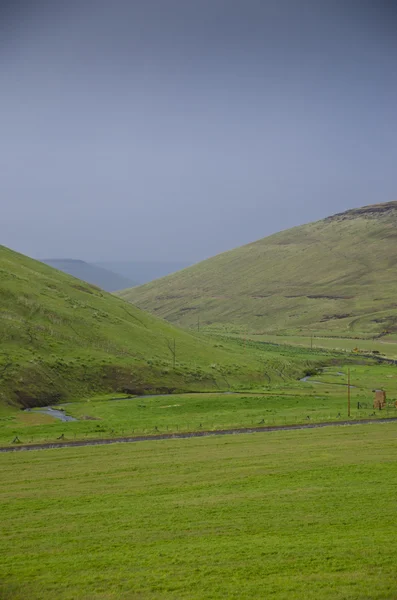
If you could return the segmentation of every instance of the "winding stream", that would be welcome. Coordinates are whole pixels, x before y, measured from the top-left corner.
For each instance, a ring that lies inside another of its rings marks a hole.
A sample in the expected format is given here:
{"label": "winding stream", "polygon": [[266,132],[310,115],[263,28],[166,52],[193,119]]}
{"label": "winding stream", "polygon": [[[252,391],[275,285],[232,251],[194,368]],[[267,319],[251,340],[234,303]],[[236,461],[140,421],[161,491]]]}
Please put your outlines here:
{"label": "winding stream", "polygon": [[[311,379],[312,376],[305,376],[298,381],[303,382],[308,382],[313,384],[328,385],[336,385],[348,387],[348,383],[330,382],[325,382]],[[345,375],[345,374],[341,372],[336,372],[338,373],[324,373],[324,375],[332,375],[341,376]],[[359,387],[354,385],[350,384],[350,388],[354,388],[359,389]]]}
{"label": "winding stream", "polygon": [[[76,421],[79,420],[71,416],[67,415],[61,410],[54,409],[50,407],[44,407],[34,411],[39,413],[48,415],[57,419],[63,422],[69,422]],[[31,412],[31,409],[25,409],[26,412]]]}
{"label": "winding stream", "polygon": [[[58,410],[49,406],[35,409],[35,411],[52,417],[64,422],[68,422],[79,421],[76,418],[65,414],[64,410]],[[150,394],[152,395],[133,396],[125,398],[112,398],[113,401],[122,400],[141,400],[153,398],[161,396],[168,396],[171,394]],[[301,382],[307,382],[322,385],[326,385],[328,383],[311,379],[312,376],[308,375],[298,380]],[[225,391],[227,392],[217,392],[222,394],[239,394],[242,392]],[[334,374],[340,376],[345,374],[341,372],[333,373]],[[344,382],[337,385],[348,386]],[[24,410],[29,413],[32,409],[29,408]],[[357,386],[350,385],[351,389]],[[216,393],[216,392],[208,392],[209,394]]]}

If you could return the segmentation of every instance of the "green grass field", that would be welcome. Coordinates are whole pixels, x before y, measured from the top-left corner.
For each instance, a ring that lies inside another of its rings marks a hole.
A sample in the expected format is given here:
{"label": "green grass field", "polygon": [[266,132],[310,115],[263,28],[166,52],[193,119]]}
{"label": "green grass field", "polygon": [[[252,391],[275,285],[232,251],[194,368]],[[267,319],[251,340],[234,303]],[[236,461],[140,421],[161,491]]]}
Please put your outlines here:
{"label": "green grass field", "polygon": [[174,323],[194,329],[199,319],[202,326],[231,333],[287,333],[293,335],[305,335],[309,329],[316,335],[371,337],[397,331],[397,311],[395,302],[397,253],[396,238],[397,201],[353,210],[336,216],[281,232],[206,260],[181,271],[145,285],[123,291],[120,295],[141,307]]}
{"label": "green grass field", "polygon": [[397,560],[395,492],[397,484],[397,424],[386,424],[208,438],[6,454],[0,456],[1,481],[0,494],[1,526],[0,597],[4,600],[71,600],[78,599],[101,600],[164,599],[273,598],[277,600],[390,600],[397,597],[396,564]]}
{"label": "green grass field", "polygon": [[[397,341],[395,337],[390,335],[382,337],[381,339],[373,339],[333,337],[311,336],[309,332],[307,335],[278,335],[266,334],[248,335],[247,338],[257,342],[272,343],[290,346],[298,346],[304,348],[323,349],[347,352],[351,352],[357,349],[359,353],[370,353],[375,351],[383,356],[394,359],[397,359]],[[241,339],[245,336],[235,335],[234,338]]]}
{"label": "green grass field", "polygon": [[[312,376],[305,382],[287,380],[279,383],[265,386],[255,392],[175,394],[163,396],[125,398],[125,396],[104,396],[57,405],[78,421],[65,423],[40,413],[35,409],[29,412],[13,411],[0,414],[0,446],[8,446],[17,438],[22,443],[55,442],[60,436],[64,440],[96,439],[120,437],[126,435],[155,435],[163,433],[212,430],[258,426],[285,425],[343,420],[347,418],[347,366],[324,367],[322,372]],[[351,364],[351,419],[396,417],[397,381],[397,370],[395,366],[371,364]],[[387,392],[388,405],[383,411],[373,411],[373,389],[382,388]]]}

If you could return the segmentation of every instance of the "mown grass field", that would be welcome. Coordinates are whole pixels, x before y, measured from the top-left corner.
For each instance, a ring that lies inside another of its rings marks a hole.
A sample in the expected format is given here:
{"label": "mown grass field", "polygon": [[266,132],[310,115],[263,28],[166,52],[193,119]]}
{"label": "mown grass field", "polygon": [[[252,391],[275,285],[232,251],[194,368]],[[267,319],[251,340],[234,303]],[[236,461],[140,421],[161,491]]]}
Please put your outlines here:
{"label": "mown grass field", "polygon": [[[64,423],[50,416],[39,413],[37,408],[29,412],[14,411],[0,415],[0,446],[8,446],[17,438],[22,443],[54,442],[60,437],[64,440],[97,439],[136,435],[156,435],[164,433],[214,430],[258,426],[285,425],[343,420],[347,418],[347,366],[325,367],[322,372],[309,377],[306,382],[287,380],[283,382],[266,386],[256,392],[175,394],[163,396],[146,397],[104,396],[58,405],[66,414],[75,417],[77,421]],[[397,417],[395,402],[397,398],[397,368],[391,365],[351,364],[351,419]],[[383,388],[387,391],[388,406],[382,411],[373,411],[373,389]]]}
{"label": "mown grass field", "polygon": [[271,598],[278,600],[390,600],[397,597],[396,564],[397,560],[395,494],[397,483],[397,424],[381,424],[316,430],[230,436],[207,439],[165,441],[8,454],[0,456],[1,481],[0,492],[1,527],[0,596],[3,600],[89,599],[94,600],[168,599]]}

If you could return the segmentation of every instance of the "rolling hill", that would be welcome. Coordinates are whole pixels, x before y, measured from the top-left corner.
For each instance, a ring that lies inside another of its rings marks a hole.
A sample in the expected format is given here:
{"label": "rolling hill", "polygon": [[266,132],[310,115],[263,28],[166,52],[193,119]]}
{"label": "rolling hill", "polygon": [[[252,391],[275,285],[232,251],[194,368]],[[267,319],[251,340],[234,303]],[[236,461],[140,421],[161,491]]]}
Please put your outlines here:
{"label": "rolling hill", "polygon": [[123,276],[110,270],[81,260],[67,259],[47,259],[40,261],[54,268],[62,271],[86,282],[95,285],[108,292],[112,292],[136,285],[134,280]]}
{"label": "rolling hill", "polygon": [[253,347],[243,348],[242,344],[214,341],[207,337],[182,330],[129,304],[123,300],[39,262],[0,246],[0,409],[7,404],[27,406],[42,405],[64,400],[112,392],[141,393],[152,391],[212,390],[225,389],[235,385],[251,385],[287,377],[297,377],[309,363],[301,356],[287,358],[275,353],[270,346],[267,352]]}
{"label": "rolling hill", "polygon": [[196,327],[199,319],[202,326],[229,331],[269,332],[280,333],[305,332],[357,336],[377,336],[397,331],[397,202],[389,202],[346,211],[316,222],[286,230],[204,261],[182,271],[146,285],[121,292],[120,296],[141,307],[184,327]]}

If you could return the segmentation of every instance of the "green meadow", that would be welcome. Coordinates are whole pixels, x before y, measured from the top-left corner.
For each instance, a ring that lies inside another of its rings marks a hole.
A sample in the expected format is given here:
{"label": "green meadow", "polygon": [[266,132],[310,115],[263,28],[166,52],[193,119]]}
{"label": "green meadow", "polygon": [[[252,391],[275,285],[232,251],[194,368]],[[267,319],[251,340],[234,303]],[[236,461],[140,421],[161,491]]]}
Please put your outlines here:
{"label": "green meadow", "polygon": [[[258,334],[249,334],[247,337],[257,342],[272,343],[283,345],[294,346],[311,349],[324,349],[347,352],[357,351],[358,354],[374,352],[389,358],[397,359],[397,341],[396,336],[390,335],[377,339],[354,338],[311,336],[309,331],[306,335],[275,335],[262,333]],[[241,334],[235,337],[241,338]]]}
{"label": "green meadow", "polygon": [[[307,381],[286,381],[243,392],[196,393],[144,396],[107,395],[61,404],[54,406],[77,420],[72,422],[62,422],[49,415],[40,413],[40,408],[24,411],[3,412],[0,416],[0,446],[9,446],[16,438],[22,443],[54,442],[58,439],[69,440],[112,438],[127,435],[154,435],[164,433],[214,430],[258,426],[285,425],[344,420],[348,417],[347,410],[348,383],[347,369],[350,369],[350,389],[351,419],[397,417],[396,401],[397,397],[397,368],[391,365],[361,364],[352,364],[345,366],[324,367],[320,372],[307,377]],[[374,390],[380,388],[386,391],[388,403],[383,411],[373,409]]]}
{"label": "green meadow", "polygon": [[395,492],[397,484],[397,427],[396,423],[332,428],[321,430],[278,432],[220,437],[27,452],[0,455],[2,482],[0,490],[1,529],[0,596],[3,600],[89,599],[94,600],[170,599],[271,598],[278,600],[358,600],[390,600],[397,597],[396,564],[397,560]]}

